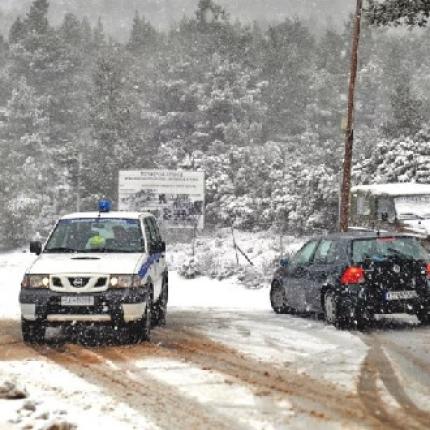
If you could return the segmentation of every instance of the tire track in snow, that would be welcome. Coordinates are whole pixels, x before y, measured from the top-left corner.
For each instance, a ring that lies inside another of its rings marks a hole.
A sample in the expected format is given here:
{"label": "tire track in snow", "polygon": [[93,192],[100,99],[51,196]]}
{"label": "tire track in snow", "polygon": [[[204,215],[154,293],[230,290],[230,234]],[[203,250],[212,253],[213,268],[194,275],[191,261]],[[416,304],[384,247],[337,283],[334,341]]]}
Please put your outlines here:
{"label": "tire track in snow", "polygon": [[[382,347],[383,344],[376,335],[360,335],[361,339],[370,347],[366,358],[362,366],[358,384],[358,391],[363,403],[371,415],[380,421],[381,425],[384,427],[388,425],[393,429],[403,430],[405,428],[413,430],[430,429],[430,413],[429,413],[418,408],[406,393]],[[387,411],[387,406],[381,397],[381,393],[378,387],[378,377],[383,382],[390,395],[397,401],[401,408],[400,410],[392,411]]]}
{"label": "tire track in snow", "polygon": [[[255,360],[213,340],[184,328],[177,330],[165,329],[157,331],[156,340],[169,356],[181,357],[203,368],[211,369],[230,376],[251,386],[258,392],[268,392],[286,396],[294,405],[295,410],[326,421],[339,420],[343,423],[354,423],[359,426],[375,427],[376,422],[373,418],[369,417],[359,398],[355,394],[345,391],[337,386],[325,381],[320,381],[306,375],[284,368],[276,367],[271,364]],[[133,349],[133,355],[139,352]]]}
{"label": "tire track in snow", "polygon": [[[235,383],[230,379],[226,379],[226,375],[184,363],[183,359],[176,358],[172,359],[166,357],[167,361],[174,364],[173,369],[163,368],[163,362],[159,354],[155,357],[148,357],[149,361],[160,360],[159,372],[163,373],[162,379],[169,380],[169,376],[176,373],[176,379],[179,371],[181,375],[181,379],[185,376],[185,381],[180,383],[179,389],[189,398],[200,398],[199,388],[195,389],[195,385],[200,385],[200,391],[204,387],[218,385],[219,387],[224,386],[222,395],[221,389],[215,396],[207,393],[203,397],[210,408],[219,411],[219,414],[231,421],[231,417],[243,423],[231,428],[256,429],[273,429],[278,428],[281,421],[283,427],[287,425],[290,412],[285,410],[285,406],[281,408],[271,402],[266,403],[264,398],[256,396],[246,387]],[[119,366],[122,370],[139,378],[146,378],[147,374],[152,372],[135,364],[135,361],[142,362],[142,357],[131,350],[116,348],[102,351],[101,356]],[[186,380],[191,386],[184,386]],[[199,379],[204,374],[204,380]]]}
{"label": "tire track in snow", "polygon": [[[412,353],[411,351],[404,347],[390,340],[378,337],[378,340],[385,349],[391,350],[399,354],[414,365],[415,367],[420,368],[421,372],[425,372],[425,377],[430,379],[430,362],[426,362]],[[428,385],[430,386],[430,382]]]}
{"label": "tire track in snow", "polygon": [[[219,416],[203,405],[179,394],[173,385],[165,384],[146,374],[139,379],[129,375],[124,368],[117,368],[110,362],[109,353],[110,348],[90,350],[78,345],[67,345],[65,352],[59,352],[53,349],[36,349],[36,351],[50,360],[105,390],[107,394],[116,399],[125,403],[130,407],[147,417],[156,425],[161,428],[189,429],[201,429],[214,428],[222,430],[242,429],[238,423]],[[158,353],[157,347],[146,343],[139,348],[143,356],[157,357]]]}

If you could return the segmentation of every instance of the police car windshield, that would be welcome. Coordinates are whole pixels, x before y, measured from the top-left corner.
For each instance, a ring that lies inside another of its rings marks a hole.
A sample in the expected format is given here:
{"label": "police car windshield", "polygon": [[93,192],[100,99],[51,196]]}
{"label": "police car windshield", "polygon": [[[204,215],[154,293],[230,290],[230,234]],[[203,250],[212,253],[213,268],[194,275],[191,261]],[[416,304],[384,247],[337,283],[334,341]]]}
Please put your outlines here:
{"label": "police car windshield", "polygon": [[81,219],[70,219],[60,220],[48,241],[44,251],[48,253],[65,253],[72,252],[95,253],[105,252],[110,253],[124,253],[143,252],[144,248],[141,230],[138,220],[132,219],[106,218],[98,218],[90,219],[85,218]]}

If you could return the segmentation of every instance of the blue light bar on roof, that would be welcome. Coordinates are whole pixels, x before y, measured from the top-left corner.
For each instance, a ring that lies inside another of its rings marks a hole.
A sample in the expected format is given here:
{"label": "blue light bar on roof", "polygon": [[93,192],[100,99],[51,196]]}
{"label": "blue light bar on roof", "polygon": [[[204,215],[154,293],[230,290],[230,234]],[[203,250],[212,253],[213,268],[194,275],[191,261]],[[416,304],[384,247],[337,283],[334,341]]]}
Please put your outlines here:
{"label": "blue light bar on roof", "polygon": [[110,200],[106,199],[101,199],[98,203],[99,212],[107,212],[111,211],[112,207],[112,203]]}

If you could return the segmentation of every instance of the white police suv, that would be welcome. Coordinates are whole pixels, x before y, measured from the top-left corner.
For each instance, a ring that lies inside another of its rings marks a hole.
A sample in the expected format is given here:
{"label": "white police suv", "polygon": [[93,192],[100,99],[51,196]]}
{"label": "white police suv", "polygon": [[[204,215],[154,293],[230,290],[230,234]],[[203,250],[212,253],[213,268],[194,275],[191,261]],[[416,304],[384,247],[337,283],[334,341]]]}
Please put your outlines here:
{"label": "white police suv", "polygon": [[162,239],[154,216],[149,213],[123,212],[111,212],[109,200],[99,202],[99,212],[77,213],[61,217],[44,245],[39,242],[32,242],[29,250],[39,256],[27,271],[23,279],[19,298],[21,307],[23,340],[28,343],[38,343],[44,341],[45,329],[48,325],[107,325],[129,336],[131,343],[149,339],[151,327],[155,324],[165,324],[168,296],[168,275],[165,257],[165,243]]}

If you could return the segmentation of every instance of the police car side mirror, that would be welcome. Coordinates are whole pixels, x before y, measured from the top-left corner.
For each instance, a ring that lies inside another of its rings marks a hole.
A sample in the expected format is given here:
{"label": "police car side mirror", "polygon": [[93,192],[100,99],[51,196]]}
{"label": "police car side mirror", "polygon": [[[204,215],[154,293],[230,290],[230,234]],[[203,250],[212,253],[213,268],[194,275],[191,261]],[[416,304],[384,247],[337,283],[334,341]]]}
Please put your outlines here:
{"label": "police car side mirror", "polygon": [[40,241],[31,241],[30,244],[30,253],[37,254],[35,255],[40,255],[42,251],[42,245]]}

